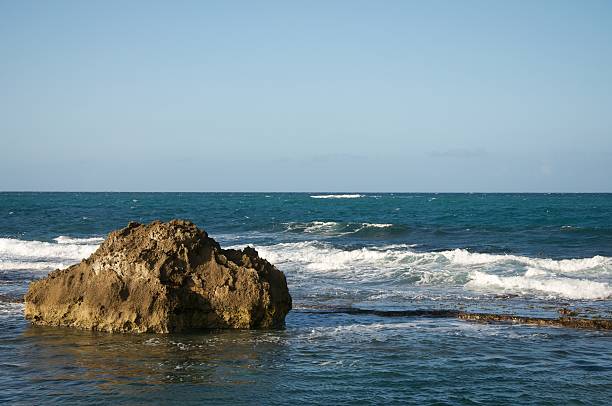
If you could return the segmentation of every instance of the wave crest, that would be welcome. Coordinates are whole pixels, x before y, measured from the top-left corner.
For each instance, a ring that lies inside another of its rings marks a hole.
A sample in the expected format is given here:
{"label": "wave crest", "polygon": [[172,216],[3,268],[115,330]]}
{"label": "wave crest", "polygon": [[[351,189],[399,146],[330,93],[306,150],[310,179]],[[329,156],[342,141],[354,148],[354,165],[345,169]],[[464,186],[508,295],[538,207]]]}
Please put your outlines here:
{"label": "wave crest", "polygon": [[104,241],[104,237],[98,237],[80,238],[64,236],[59,236],[53,239],[55,241],[59,244],[66,244],[89,245],[95,245],[100,244]]}
{"label": "wave crest", "polygon": [[256,247],[261,256],[297,277],[302,279],[308,275],[355,282],[374,283],[389,283],[414,286],[462,287],[469,290],[514,293],[519,295],[552,296],[574,299],[606,299],[612,295],[612,258],[599,256],[581,259],[555,259],[481,253],[474,253],[464,249],[459,249],[436,252],[417,252],[405,245],[354,249],[343,249],[317,241],[286,243]]}
{"label": "wave crest", "polygon": [[[65,239],[54,243],[38,241],[30,241],[7,238],[0,238],[0,270],[21,269],[46,270],[60,268],[78,262],[84,258],[88,257],[98,248],[98,244],[93,244],[82,241],[75,243],[70,243]],[[93,242],[92,238],[89,242]]]}
{"label": "wave crest", "polygon": [[561,297],[571,299],[606,299],[612,296],[612,287],[607,283],[589,280],[555,276],[546,272],[535,272],[528,270],[523,276],[502,276],[489,274],[478,271],[471,272],[471,279],[465,286],[477,290],[481,289],[524,294],[532,292],[537,292],[546,296],[553,298]]}
{"label": "wave crest", "polygon": [[359,223],[349,223],[330,221],[312,221],[310,222],[297,222],[285,223],[286,231],[291,232],[300,232],[308,234],[314,234],[326,236],[340,236],[361,233],[365,231],[370,231],[379,232],[383,229],[389,229],[395,226],[389,223],[369,223],[365,222]]}

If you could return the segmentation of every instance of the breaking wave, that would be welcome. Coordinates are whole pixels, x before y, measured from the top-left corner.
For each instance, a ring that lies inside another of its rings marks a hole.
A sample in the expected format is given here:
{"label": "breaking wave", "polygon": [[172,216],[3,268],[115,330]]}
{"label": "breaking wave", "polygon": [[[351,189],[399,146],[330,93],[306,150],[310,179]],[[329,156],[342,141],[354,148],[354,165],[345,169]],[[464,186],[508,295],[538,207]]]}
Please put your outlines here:
{"label": "breaking wave", "polygon": [[73,263],[72,261],[68,262],[60,262],[42,261],[38,262],[18,261],[6,261],[0,258],[0,270],[18,270],[41,271],[48,271],[65,268]]}
{"label": "breaking wave", "polygon": [[612,258],[600,256],[580,259],[566,259],[532,258],[523,256],[475,253],[462,249],[433,252],[417,252],[410,246],[403,245],[349,249],[342,249],[323,242],[309,241],[255,247],[262,256],[297,278],[312,276],[366,283],[389,282],[414,286],[462,287],[466,289],[496,293],[500,292],[541,297],[561,297],[571,299],[604,299],[612,297]]}
{"label": "breaking wave", "polygon": [[58,268],[62,268],[77,262],[91,255],[97,249],[98,244],[92,243],[102,241],[98,238],[82,239],[69,239],[69,237],[57,237],[55,243],[36,241],[29,241],[7,238],[0,238],[0,270],[20,270],[24,269],[33,270],[50,270]]}
{"label": "breaking wave", "polygon": [[472,272],[470,276],[471,280],[466,285],[468,288],[489,290],[522,294],[532,292],[537,292],[543,295],[554,298],[561,297],[572,299],[603,299],[612,297],[612,287],[607,283],[589,280],[555,276],[554,274],[539,270],[535,270],[529,269],[524,275],[512,276],[505,276],[493,275],[478,271]]}
{"label": "breaking wave", "polygon": [[340,236],[360,233],[367,234],[367,232],[379,233],[384,231],[385,228],[388,231],[399,231],[400,228],[388,223],[370,223],[366,222],[358,223],[349,223],[330,221],[312,221],[310,222],[297,222],[285,223],[286,231],[291,232],[297,232],[327,236]]}
{"label": "breaking wave", "polygon": [[53,239],[55,241],[59,244],[65,244],[88,245],[94,245],[100,244],[104,241],[103,237],[78,238],[64,236],[60,236]]}

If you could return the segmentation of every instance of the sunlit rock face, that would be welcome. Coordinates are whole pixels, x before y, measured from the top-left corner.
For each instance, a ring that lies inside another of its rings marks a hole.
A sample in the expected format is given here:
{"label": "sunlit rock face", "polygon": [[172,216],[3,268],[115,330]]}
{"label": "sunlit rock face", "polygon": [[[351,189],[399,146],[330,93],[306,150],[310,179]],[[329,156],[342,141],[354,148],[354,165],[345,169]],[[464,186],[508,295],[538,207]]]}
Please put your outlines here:
{"label": "sunlit rock face", "polygon": [[166,223],[157,221],[147,225],[132,222],[125,228],[112,232],[93,255],[81,262],[66,269],[54,271],[45,278],[31,283],[25,299],[25,315],[33,324],[64,326],[112,332],[146,332],[165,333],[205,328],[270,328],[281,327],[292,303],[284,274],[249,247],[242,250],[222,249],[217,242],[189,221],[173,220]]}

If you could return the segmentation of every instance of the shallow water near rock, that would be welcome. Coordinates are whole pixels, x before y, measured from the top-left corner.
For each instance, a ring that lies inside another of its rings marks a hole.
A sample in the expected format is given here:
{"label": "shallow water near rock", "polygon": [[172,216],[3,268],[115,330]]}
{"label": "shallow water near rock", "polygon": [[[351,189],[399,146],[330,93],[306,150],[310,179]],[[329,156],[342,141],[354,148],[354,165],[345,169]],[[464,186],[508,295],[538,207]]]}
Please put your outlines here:
{"label": "shallow water near rock", "polygon": [[[612,195],[347,194],[290,194],[0,193],[0,402],[12,404],[141,404],[149,402],[168,404],[199,404],[203,403],[262,404],[308,403],[321,404],[371,403],[516,404],[607,404],[612,394],[612,332],[505,324],[483,324],[449,318],[399,317],[341,313],[342,308],[386,310],[442,309],[558,318],[561,307],[583,317],[612,317]],[[94,251],[106,233],[133,220],[143,222],[184,218],[194,221],[225,247],[252,245],[286,274],[295,307],[286,318],[286,329],[262,331],[207,331],[166,335],[111,334],[62,328],[36,327],[24,321],[21,299],[30,281],[41,278],[54,268],[73,264]]]}
{"label": "shallow water near rock", "polygon": [[8,402],[52,401],[63,403],[91,402],[136,404],[153,401],[168,404],[197,403],[201,399],[239,404],[301,402],[326,404],[361,401],[418,402],[434,400],[453,403],[483,402],[487,403],[574,402],[605,403],[612,377],[612,337],[607,333],[565,329],[473,324],[458,321],[405,318],[389,320],[373,317],[318,316],[295,311],[288,317],[286,329],[281,331],[230,331],[164,335],[138,335],[102,333],[56,328],[15,325],[13,338],[3,340],[2,397]]}

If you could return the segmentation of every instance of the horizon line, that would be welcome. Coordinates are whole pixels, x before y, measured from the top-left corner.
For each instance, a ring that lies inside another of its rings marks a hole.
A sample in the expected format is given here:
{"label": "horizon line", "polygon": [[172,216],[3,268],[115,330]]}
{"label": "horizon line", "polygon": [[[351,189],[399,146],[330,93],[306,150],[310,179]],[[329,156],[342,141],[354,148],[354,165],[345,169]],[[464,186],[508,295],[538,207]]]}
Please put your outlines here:
{"label": "horizon line", "polygon": [[213,194],[230,193],[261,194],[285,194],[289,193],[298,194],[612,194],[612,191],[328,191],[259,191],[221,190],[200,191],[194,190],[170,190],[166,191],[162,190],[0,190],[0,193],[191,193],[195,194],[200,193],[209,193]]}

